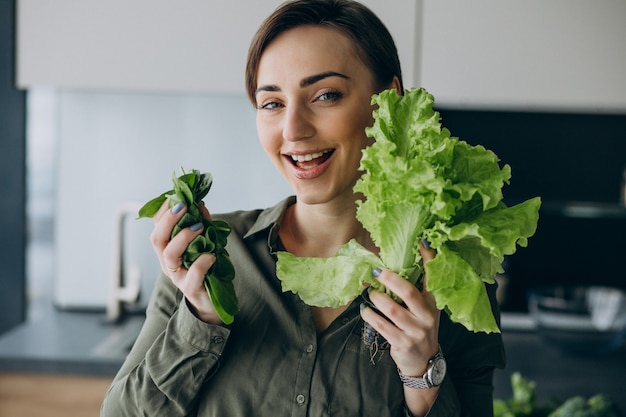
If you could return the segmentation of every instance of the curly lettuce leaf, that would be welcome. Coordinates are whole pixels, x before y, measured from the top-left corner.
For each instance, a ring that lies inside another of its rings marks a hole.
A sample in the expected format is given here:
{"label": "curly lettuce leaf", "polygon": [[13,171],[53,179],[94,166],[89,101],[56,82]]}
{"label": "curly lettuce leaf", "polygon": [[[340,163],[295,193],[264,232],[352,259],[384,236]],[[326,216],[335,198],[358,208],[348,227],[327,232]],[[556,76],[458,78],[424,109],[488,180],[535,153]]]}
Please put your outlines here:
{"label": "curly lettuce leaf", "polygon": [[[359,244],[354,239],[342,246],[334,257],[328,258],[298,257],[288,252],[278,252],[277,275],[282,278],[282,291],[291,291],[298,294],[307,304],[322,307],[338,307],[348,303],[365,289],[365,283],[378,285],[372,277],[371,272],[373,268],[383,266],[379,258],[374,254]],[[320,286],[325,291],[319,291]],[[356,258],[360,262],[354,262]],[[309,285],[312,281],[315,285]]]}
{"label": "curly lettuce leaf", "polygon": [[[502,271],[504,256],[513,254],[518,246],[526,246],[536,229],[540,199],[535,198],[509,208],[502,201],[502,187],[510,181],[511,170],[508,164],[500,167],[497,155],[481,146],[473,146],[452,136],[440,123],[440,115],[433,110],[434,99],[425,89],[412,89],[401,96],[394,90],[388,90],[372,97],[372,104],[376,105],[373,126],[366,128],[366,134],[376,141],[363,151],[360,168],[365,172],[355,185],[354,191],[363,195],[365,199],[358,201],[357,218],[370,234],[379,251],[380,264],[420,286],[424,268],[419,249],[419,242],[425,238],[439,254],[428,265],[427,289],[433,293],[439,309],[446,311],[452,320],[473,331],[499,332],[484,284],[494,282],[495,274]],[[277,273],[283,284],[283,289],[298,292],[307,304],[339,306],[357,296],[362,287],[351,282],[361,283],[366,278],[353,272],[357,267],[346,264],[372,264],[354,248],[350,257],[339,262],[333,258],[311,261],[307,258],[290,258],[289,265],[281,265],[286,257],[279,254]],[[304,272],[300,267],[306,264],[307,279],[295,276]],[[339,286],[332,284],[335,280],[346,283]]]}

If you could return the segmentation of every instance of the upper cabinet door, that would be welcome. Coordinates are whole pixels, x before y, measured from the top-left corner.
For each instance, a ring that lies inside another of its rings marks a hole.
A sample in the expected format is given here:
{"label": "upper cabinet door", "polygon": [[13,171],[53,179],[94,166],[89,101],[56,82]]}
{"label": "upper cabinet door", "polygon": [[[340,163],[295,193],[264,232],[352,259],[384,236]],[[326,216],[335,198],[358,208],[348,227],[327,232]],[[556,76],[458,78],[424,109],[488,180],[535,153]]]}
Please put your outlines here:
{"label": "upper cabinet door", "polygon": [[423,0],[423,35],[421,65],[421,83],[437,97],[438,103],[448,106],[497,107],[617,112],[626,114],[626,2],[622,0],[520,0]]}
{"label": "upper cabinet door", "polygon": [[[250,40],[263,19],[273,11],[284,0],[245,0],[223,1],[191,0],[109,0],[97,2],[87,2],[80,0],[18,0],[18,86],[24,88],[39,85],[50,85],[64,88],[98,90],[233,94],[244,94],[244,67]],[[417,0],[394,0],[392,8],[387,2],[371,0],[363,2],[374,10],[388,26],[396,39],[404,66],[407,85],[413,84],[416,49],[416,34]]]}

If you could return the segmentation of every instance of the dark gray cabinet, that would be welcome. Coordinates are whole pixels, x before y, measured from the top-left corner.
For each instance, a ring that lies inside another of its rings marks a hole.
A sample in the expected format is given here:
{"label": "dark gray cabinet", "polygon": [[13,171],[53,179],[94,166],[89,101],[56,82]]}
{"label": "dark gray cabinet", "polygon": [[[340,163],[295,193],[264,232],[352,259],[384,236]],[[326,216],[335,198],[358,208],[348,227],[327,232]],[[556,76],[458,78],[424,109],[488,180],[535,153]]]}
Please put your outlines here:
{"label": "dark gray cabinet", "polygon": [[0,334],[25,320],[26,305],[25,276],[25,244],[26,240],[25,201],[25,106],[26,95],[24,91],[15,89],[15,0],[0,0],[0,197],[2,201],[0,205]]}

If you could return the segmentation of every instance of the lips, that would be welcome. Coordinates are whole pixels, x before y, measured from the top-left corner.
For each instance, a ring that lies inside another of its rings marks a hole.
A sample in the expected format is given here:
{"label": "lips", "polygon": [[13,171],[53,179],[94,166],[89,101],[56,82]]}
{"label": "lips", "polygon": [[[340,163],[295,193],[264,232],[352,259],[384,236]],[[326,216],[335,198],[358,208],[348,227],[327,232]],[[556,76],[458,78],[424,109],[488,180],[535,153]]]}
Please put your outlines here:
{"label": "lips", "polygon": [[286,159],[288,159],[292,166],[292,169],[296,177],[300,179],[310,179],[318,177],[325,171],[329,164],[328,161],[333,156],[334,149],[328,149],[326,150],[303,154],[294,154],[286,155]]}

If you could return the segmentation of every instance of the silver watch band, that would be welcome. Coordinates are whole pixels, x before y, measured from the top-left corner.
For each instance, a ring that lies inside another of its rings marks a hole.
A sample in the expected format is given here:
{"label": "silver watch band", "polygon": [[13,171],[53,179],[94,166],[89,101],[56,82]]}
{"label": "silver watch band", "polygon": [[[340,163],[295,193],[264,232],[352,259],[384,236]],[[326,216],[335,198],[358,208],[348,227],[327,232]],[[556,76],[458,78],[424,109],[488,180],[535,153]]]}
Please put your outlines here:
{"label": "silver watch band", "polygon": [[443,354],[440,346],[438,346],[438,353],[429,360],[429,368],[422,377],[412,377],[404,375],[399,369],[397,370],[401,381],[404,385],[410,388],[419,389],[428,389],[433,387],[437,384],[430,380],[429,376],[429,372],[435,361],[439,358],[443,358]]}
{"label": "silver watch band", "polygon": [[411,377],[404,375],[399,371],[398,372],[399,376],[402,383],[406,386],[410,388],[419,389],[426,389],[431,388],[431,386],[426,378],[422,377]]}

